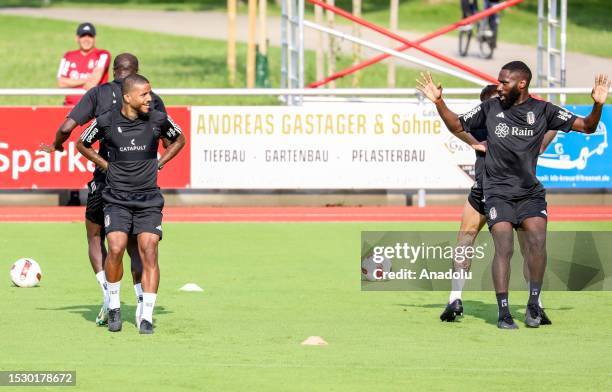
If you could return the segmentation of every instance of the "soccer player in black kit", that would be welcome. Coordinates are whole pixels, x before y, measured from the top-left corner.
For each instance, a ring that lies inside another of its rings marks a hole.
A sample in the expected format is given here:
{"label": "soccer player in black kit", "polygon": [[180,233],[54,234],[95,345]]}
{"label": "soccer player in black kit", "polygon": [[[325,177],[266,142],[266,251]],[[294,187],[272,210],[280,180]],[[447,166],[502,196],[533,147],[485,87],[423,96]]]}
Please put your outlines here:
{"label": "soccer player in black kit", "polygon": [[[41,144],[40,150],[50,153],[64,150],[63,144],[66,142],[77,125],[82,125],[114,108],[120,108],[122,103],[121,83],[126,77],[138,73],[139,66],[138,59],[130,53],[122,53],[115,57],[113,64],[114,81],[89,89],[63,121],[58,130],[54,141],[51,145]],[[85,218],[90,262],[103,293],[103,304],[96,318],[96,324],[101,325],[106,324],[108,317],[108,297],[104,267],[104,260],[106,256],[106,249],[104,243],[104,232],[103,228],[104,220],[102,194],[106,181],[106,173],[96,166],[92,180],[88,184],[88,194]],[[127,250],[131,260],[131,268],[137,305],[135,318],[137,327],[139,327],[142,308],[142,289],[141,282],[142,266],[135,237],[130,237]],[[166,112],[165,106],[160,97],[151,92],[152,100],[151,108],[156,110]],[[106,154],[103,144],[99,153],[104,156]]]}
{"label": "soccer player in black kit", "polygon": [[594,133],[599,122],[610,84],[607,75],[597,75],[592,93],[594,104],[592,111],[587,117],[581,118],[556,105],[530,97],[528,89],[531,78],[531,72],[527,65],[520,61],[513,61],[502,67],[498,77],[498,98],[486,101],[465,114],[458,116],[449,109],[442,98],[442,86],[434,84],[430,74],[422,75],[422,79],[417,81],[417,88],[435,104],[439,114],[450,131],[457,136],[475,129],[484,127],[488,130],[484,179],[485,212],[495,247],[492,272],[498,307],[498,327],[504,329],[518,329],[509,310],[508,291],[511,258],[513,251],[513,229],[520,229],[524,245],[521,249],[529,270],[529,296],[524,323],[529,327],[539,327],[543,321],[542,310],[538,303],[546,265],[546,235],[547,217],[545,191],[535,174],[537,160],[545,133],[550,129],[566,132],[573,130],[586,133]]}
{"label": "soccer player in black kit", "polygon": [[[150,109],[151,101],[151,86],[147,79],[137,74],[127,77],[122,84],[123,103],[120,110],[112,110],[98,117],[83,133],[77,144],[78,150],[88,159],[107,172],[106,185],[102,194],[104,205],[104,224],[108,245],[108,252],[105,263],[105,269],[109,294],[109,310],[108,329],[113,332],[120,331],[122,326],[120,310],[120,281],[123,273],[122,258],[130,235],[137,236],[138,248],[143,264],[142,282],[143,292],[143,309],[140,334],[149,334],[153,332],[153,312],[159,283],[158,244],[162,237],[162,211],[164,200],[157,184],[157,174],[169,160],[176,156],[185,143],[185,139],[177,125],[164,113]],[[106,156],[99,155],[91,146],[98,139],[105,145]],[[169,141],[168,146],[158,161],[157,157],[158,143],[161,138]]]}
{"label": "soccer player in black kit", "polygon": [[[475,150],[476,158],[474,167],[475,173],[474,183],[470,190],[463,209],[457,240],[457,247],[472,247],[479,233],[486,223],[485,208],[483,188],[483,179],[485,167],[485,152]],[[441,321],[453,322],[459,316],[463,315],[462,293],[466,278],[453,278],[451,284],[451,290],[448,303],[440,316]],[[497,85],[488,85],[482,89],[480,96],[481,103],[497,96]],[[469,272],[471,265],[471,260],[464,257],[461,261],[455,260],[453,266],[453,271],[465,270]],[[487,129],[485,127],[480,129],[474,129],[470,132],[478,141],[483,142],[487,140]],[[556,131],[550,131],[545,134],[544,140],[540,149],[540,153],[544,152],[556,135]],[[529,284],[529,271],[525,262],[523,269],[525,280]],[[548,324],[550,321],[544,311],[542,311],[542,324]],[[523,246],[522,237],[519,232],[519,243]],[[538,304],[542,307],[541,295]]]}

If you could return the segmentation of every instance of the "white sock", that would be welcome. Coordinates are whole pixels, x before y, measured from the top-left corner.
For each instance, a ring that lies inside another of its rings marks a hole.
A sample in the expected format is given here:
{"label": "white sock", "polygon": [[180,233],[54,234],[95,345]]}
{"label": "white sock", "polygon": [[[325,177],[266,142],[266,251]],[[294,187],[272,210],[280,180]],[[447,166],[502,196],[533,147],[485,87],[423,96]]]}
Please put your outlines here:
{"label": "white sock", "polygon": [[107,282],[108,291],[109,295],[109,309],[116,309],[120,308],[120,288],[121,282],[119,281],[120,282],[110,283],[112,282]]}
{"label": "white sock", "polygon": [[134,285],[134,289],[136,297],[137,303],[139,303],[143,301],[143,294],[142,287],[141,283],[139,283]]}
{"label": "white sock", "polygon": [[[543,305],[541,297],[542,293],[541,289],[540,292],[540,293],[538,297],[538,303],[541,308],[543,308]],[[530,293],[531,291],[531,289],[530,282],[526,282],[528,283],[528,289]]]}
{"label": "white sock", "polygon": [[143,306],[142,319],[149,321],[152,325],[153,321],[153,312],[156,300],[157,294],[155,293],[149,293],[143,292]]}
{"label": "white sock", "polygon": [[104,269],[96,274],[96,278],[101,288],[103,296],[104,301],[107,302],[108,300],[108,294],[106,278]]}
{"label": "white sock", "polygon": [[457,299],[461,299],[462,297],[462,290],[464,286],[465,282],[465,278],[461,278],[457,279],[452,279],[452,289],[450,293],[449,299],[449,303],[451,303]]}

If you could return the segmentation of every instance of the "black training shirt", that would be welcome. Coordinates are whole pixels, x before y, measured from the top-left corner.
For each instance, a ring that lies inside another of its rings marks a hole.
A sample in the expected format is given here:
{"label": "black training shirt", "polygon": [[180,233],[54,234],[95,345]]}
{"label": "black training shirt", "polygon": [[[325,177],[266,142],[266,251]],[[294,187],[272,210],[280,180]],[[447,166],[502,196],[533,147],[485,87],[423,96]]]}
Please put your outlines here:
{"label": "black training shirt", "polygon": [[158,166],[157,153],[159,139],[163,137],[175,142],[182,131],[165,112],[153,111],[134,120],[124,117],[120,110],[111,110],[98,117],[81,135],[81,139],[86,147],[90,147],[95,141],[100,140],[102,145],[106,150],[106,155],[101,155],[109,164],[107,172],[106,184],[110,189],[131,192],[145,191],[157,189],[157,178]]}
{"label": "black training shirt", "polygon": [[[95,118],[113,109],[120,110],[122,103],[122,80],[115,79],[111,82],[105,83],[88,90],[81,98],[77,104],[70,112],[67,117],[72,119],[79,125],[83,125]],[[151,109],[166,113],[166,109],[162,99],[151,91]],[[96,182],[105,182],[105,172],[96,167],[93,177]],[[99,154],[105,156],[106,152],[103,148],[103,143],[100,143],[100,149]]]}
{"label": "black training shirt", "polygon": [[487,131],[487,151],[485,159],[485,170],[483,184],[485,197],[497,196],[507,199],[518,199],[543,192],[544,188],[536,178],[536,168],[537,160],[544,135],[549,130],[556,130],[568,132],[576,119],[575,115],[560,107],[548,102],[534,99],[530,97],[523,103],[504,110],[499,98],[489,99],[467,113],[458,117],[465,131],[470,132],[474,130],[486,127]]}
{"label": "black training shirt", "polygon": [[[476,156],[475,167],[474,166],[475,172],[475,180],[479,187],[482,187],[482,184],[484,172],[485,158],[486,154],[479,151],[475,151]],[[472,136],[478,141],[481,142],[486,141],[487,137],[487,132],[486,128],[475,129],[475,130],[471,132]]]}
{"label": "black training shirt", "polygon": [[[95,87],[87,91],[82,97],[75,107],[69,112],[68,117],[74,120],[78,125],[82,125],[112,109],[113,108],[120,109],[122,104],[122,80],[115,79],[111,82],[106,83]],[[165,105],[159,96],[151,91],[151,108],[158,111],[166,112]]]}

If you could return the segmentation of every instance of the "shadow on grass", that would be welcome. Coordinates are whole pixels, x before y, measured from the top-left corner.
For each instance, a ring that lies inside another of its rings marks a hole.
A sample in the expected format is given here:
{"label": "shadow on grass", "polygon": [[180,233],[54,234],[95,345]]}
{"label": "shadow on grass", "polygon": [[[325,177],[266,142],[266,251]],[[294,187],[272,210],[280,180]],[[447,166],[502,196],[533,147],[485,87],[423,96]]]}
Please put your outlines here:
{"label": "shadow on grass", "polygon": [[[95,322],[96,318],[101,307],[100,304],[76,305],[53,308],[37,308],[37,310],[52,311],[66,311],[75,314],[80,314],[87,322]],[[130,305],[122,303],[121,308],[123,322],[134,323],[134,317],[136,309],[136,305]],[[161,306],[159,306],[154,308],[154,316],[157,316],[165,314],[174,313]]]}
{"label": "shadow on grass", "polygon": [[[498,318],[497,313],[497,304],[473,300],[463,300],[464,316],[469,316],[481,319],[488,324],[497,325]],[[435,303],[437,304],[423,304],[419,305],[415,304],[396,304],[396,306],[407,307],[431,309],[439,309],[441,314],[446,304]],[[510,305],[510,309],[511,313],[517,322],[524,318],[525,310],[526,305]],[[549,311],[564,311],[573,309],[574,308],[565,306],[561,307],[544,307],[550,317]],[[461,316],[454,322],[461,322]]]}
{"label": "shadow on grass", "polygon": [[220,71],[225,71],[226,67],[226,59],[219,56],[212,57],[188,55],[181,55],[177,56],[164,56],[162,59],[164,66],[171,66],[172,72],[181,71],[182,67],[186,71],[196,69],[204,75],[208,75],[217,73]]}
{"label": "shadow on grass", "polygon": [[[198,11],[219,10],[223,10],[227,5],[227,0],[183,0],[178,2],[170,0],[100,0],[97,5],[101,4],[107,6],[116,4],[119,5],[131,5],[135,8],[148,5],[158,5],[167,11],[200,10]],[[51,6],[60,4],[65,6],[84,7],[96,7],[96,2],[89,3],[85,0],[56,0],[52,1],[36,0],[2,0],[0,3],[0,8],[17,7],[44,8]]]}
{"label": "shadow on grass", "polygon": [[[382,1],[378,0],[364,0],[361,5],[363,14],[364,13],[389,10],[389,2]],[[335,0],[335,6],[341,8],[350,12],[352,9],[352,4],[353,4],[352,0]],[[408,0],[408,2],[415,1],[413,0]]]}
{"label": "shadow on grass", "polygon": [[5,1],[0,1],[0,9],[6,8],[19,7],[39,8],[43,7],[43,4],[41,0],[34,1],[22,0],[3,0]]}

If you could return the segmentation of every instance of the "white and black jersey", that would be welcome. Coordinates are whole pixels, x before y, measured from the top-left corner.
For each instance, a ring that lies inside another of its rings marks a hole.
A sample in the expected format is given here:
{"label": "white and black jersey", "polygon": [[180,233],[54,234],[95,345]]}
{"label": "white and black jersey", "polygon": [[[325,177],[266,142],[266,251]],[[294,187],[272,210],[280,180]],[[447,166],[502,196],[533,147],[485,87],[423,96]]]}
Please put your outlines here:
{"label": "white and black jersey", "polygon": [[[106,83],[95,87],[87,91],[82,97],[74,108],[70,112],[67,117],[75,121],[77,124],[82,126],[91,120],[113,109],[120,110],[122,103],[122,80],[115,79],[111,82]],[[151,109],[166,113],[166,109],[162,99],[151,91]],[[94,172],[94,182],[105,183],[105,174],[97,167]],[[103,143],[100,143],[100,147],[99,154],[103,156],[106,154]]]}
{"label": "white and black jersey", "polygon": [[106,181],[106,187],[116,191],[135,192],[154,190],[158,189],[157,180],[158,164],[157,155],[159,139],[163,137],[173,142],[180,136],[181,130],[166,113],[154,110],[134,120],[130,120],[123,115],[120,110],[112,110],[101,115],[82,133],[81,138],[84,146],[89,147],[97,140],[101,140],[101,144],[105,149],[106,154],[101,156],[109,163]]}
{"label": "white and black jersey", "polygon": [[548,102],[535,99],[530,97],[523,103],[504,110],[499,99],[495,98],[485,101],[467,113],[458,117],[464,130],[468,132],[483,128],[487,128],[487,149],[483,182],[484,194],[486,198],[493,196],[500,197],[511,200],[518,199],[544,193],[544,189],[536,176],[536,165],[544,134],[549,130],[570,131],[576,116],[564,109]]}

